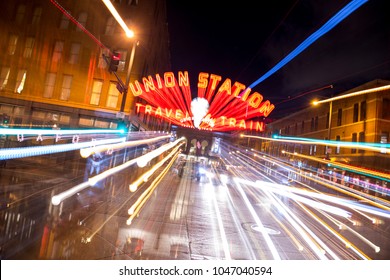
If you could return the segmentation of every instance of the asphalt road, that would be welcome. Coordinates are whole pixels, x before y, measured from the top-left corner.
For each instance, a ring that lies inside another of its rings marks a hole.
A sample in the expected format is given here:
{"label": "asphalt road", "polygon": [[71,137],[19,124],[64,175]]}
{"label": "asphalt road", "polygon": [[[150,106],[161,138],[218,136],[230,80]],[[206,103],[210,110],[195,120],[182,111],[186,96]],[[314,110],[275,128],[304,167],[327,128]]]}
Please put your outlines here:
{"label": "asphalt road", "polygon": [[[89,170],[85,163],[72,164],[73,168],[63,168],[59,170],[50,170],[38,168],[33,164],[18,162],[14,169],[10,164],[1,174],[3,197],[12,194],[18,196],[1,209],[1,259],[108,259],[197,260],[202,259],[221,260],[230,259],[239,260],[260,259],[264,260],[357,259],[390,259],[389,217],[379,217],[332,203],[327,203],[353,214],[349,217],[342,217],[321,209],[320,204],[311,205],[271,191],[268,184],[273,179],[259,169],[256,174],[249,169],[232,172],[206,164],[199,176],[198,167],[194,160],[188,159],[165,164],[166,170],[154,175],[134,192],[129,191],[129,183],[134,181],[144,171],[127,170],[117,174],[94,186],[85,189],[68,198],[58,206],[52,205],[51,200],[53,194],[82,182]],[[130,223],[128,210],[134,205],[138,205]],[[264,184],[260,184],[255,180],[263,180]],[[292,183],[290,187],[299,186]]]}

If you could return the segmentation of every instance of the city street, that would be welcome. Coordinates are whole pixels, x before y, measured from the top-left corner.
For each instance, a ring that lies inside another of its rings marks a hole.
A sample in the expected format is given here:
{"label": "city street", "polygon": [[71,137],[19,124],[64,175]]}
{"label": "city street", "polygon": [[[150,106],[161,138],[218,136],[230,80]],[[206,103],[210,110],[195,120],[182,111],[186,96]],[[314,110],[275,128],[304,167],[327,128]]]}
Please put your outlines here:
{"label": "city street", "polygon": [[[176,159],[162,166],[158,175],[154,175],[132,192],[128,189],[130,184],[142,173],[140,168],[131,168],[107,178],[94,186],[87,188],[64,200],[58,205],[53,205],[51,201],[53,195],[82,182],[91,169],[86,161],[67,161],[66,168],[59,166],[50,170],[39,168],[27,160],[9,161],[6,168],[1,169],[1,182],[4,196],[13,200],[6,205],[2,203],[1,252],[2,259],[161,259],[207,260],[228,259],[241,260],[258,259],[269,260],[278,259],[287,260],[334,259],[386,259],[390,258],[388,230],[390,221],[388,211],[369,213],[343,202],[334,201],[322,203],[322,199],[342,196],[328,195],[313,197],[311,204],[299,195],[298,191],[304,189],[295,181],[278,189],[274,179],[284,180],[266,173],[260,166],[254,170],[249,165],[244,169],[238,166],[229,170],[224,166],[202,158],[181,154]],[[295,195],[289,197],[284,193],[285,189],[292,190],[287,193]],[[382,217],[374,213],[388,213]],[[325,206],[335,206],[328,210]]]}

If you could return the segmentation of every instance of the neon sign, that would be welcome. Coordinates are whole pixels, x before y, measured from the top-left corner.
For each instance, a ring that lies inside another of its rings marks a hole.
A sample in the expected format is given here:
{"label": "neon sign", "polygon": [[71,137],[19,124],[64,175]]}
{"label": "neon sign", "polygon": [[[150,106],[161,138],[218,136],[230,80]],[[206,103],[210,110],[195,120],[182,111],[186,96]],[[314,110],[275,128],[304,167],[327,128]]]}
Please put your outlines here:
{"label": "neon sign", "polygon": [[231,79],[227,78],[222,81],[222,77],[218,75],[201,72],[198,76],[197,87],[197,97],[192,99],[189,76],[187,71],[179,71],[176,77],[173,72],[165,72],[161,77],[158,73],[154,77],[148,76],[129,84],[129,88],[132,94],[141,98],[148,102],[149,104],[136,103],[136,113],[142,113],[166,119],[174,124],[185,127],[197,128],[204,130],[222,131],[231,130],[249,130],[264,131],[265,127],[264,123],[254,119],[258,117],[267,117],[275,107],[258,92],[251,93],[251,88],[247,87],[239,82],[232,83]]}

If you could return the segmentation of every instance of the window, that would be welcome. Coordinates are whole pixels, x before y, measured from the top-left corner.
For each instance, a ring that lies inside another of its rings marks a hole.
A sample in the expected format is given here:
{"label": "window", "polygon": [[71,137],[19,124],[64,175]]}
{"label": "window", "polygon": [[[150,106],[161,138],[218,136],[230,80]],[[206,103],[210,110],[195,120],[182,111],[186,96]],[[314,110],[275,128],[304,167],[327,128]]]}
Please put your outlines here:
{"label": "window", "polygon": [[116,82],[110,82],[109,90],[108,95],[106,106],[112,108],[116,108],[118,103],[119,96],[119,92],[116,87]]}
{"label": "window", "polygon": [[54,89],[56,77],[56,74],[54,73],[47,73],[45,81],[45,83],[43,97],[48,98],[52,98],[53,96]]}
{"label": "window", "polygon": [[[86,12],[83,12],[79,14],[78,21],[83,27],[86,27],[87,19],[88,16]],[[79,31],[83,31],[78,27],[76,30]]]}
{"label": "window", "polygon": [[360,105],[360,121],[362,121],[366,120],[366,112],[367,108],[366,108],[367,106],[366,101],[362,101]]}
{"label": "window", "polygon": [[337,122],[337,126],[341,126],[342,120],[342,109],[340,109],[342,108],[338,109]]}
{"label": "window", "polygon": [[301,127],[301,133],[305,133],[304,132],[305,124],[304,126],[305,122],[303,121],[302,120]]}
{"label": "window", "polygon": [[62,14],[62,15],[59,27],[61,29],[68,29],[69,25],[69,21],[70,22],[68,17],[64,14]]}
{"label": "window", "polygon": [[100,97],[102,89],[103,82],[100,80],[94,80],[93,82],[93,86],[92,91],[90,103],[92,105],[99,105]]}
{"label": "window", "polygon": [[314,118],[312,118],[311,121],[311,131],[314,131]]}
{"label": "window", "polygon": [[10,70],[10,68],[8,67],[4,67],[1,69],[0,78],[0,90],[4,89],[8,83],[9,76]]}
{"label": "window", "polygon": [[60,60],[62,55],[64,43],[61,41],[56,41],[54,48],[52,59],[53,64],[54,63],[58,63]]}
{"label": "window", "polygon": [[[336,154],[339,154],[340,152],[340,148],[339,144],[336,148]],[[340,141],[341,139],[339,135],[336,136],[336,141]]]}
{"label": "window", "polygon": [[23,91],[25,83],[27,70],[23,69],[22,69],[18,71],[17,78],[16,82],[15,91],[16,92],[20,94]]}
{"label": "window", "polygon": [[359,111],[359,104],[357,103],[354,104],[353,115],[353,122],[357,122],[358,121]]}
{"label": "window", "polygon": [[64,75],[63,77],[63,81],[61,90],[60,99],[63,100],[69,100],[70,96],[72,82],[72,78],[74,78],[70,75]]}
{"label": "window", "polygon": [[137,6],[139,1],[140,0],[128,0],[128,5]]}
{"label": "window", "polygon": [[[382,132],[380,138],[380,143],[383,144],[387,144],[388,142],[389,136],[389,132],[383,131]],[[381,148],[381,153],[387,154],[386,153],[386,148],[382,149]]]}
{"label": "window", "polygon": [[316,145],[310,145],[309,150],[309,154],[312,155],[316,155],[317,149]]}
{"label": "window", "polygon": [[314,130],[318,130],[318,116],[315,117]]}
{"label": "window", "polygon": [[32,57],[32,53],[35,40],[35,39],[31,37],[27,37],[29,38],[26,38],[25,46],[23,54],[24,59],[25,58],[30,58]]}
{"label": "window", "polygon": [[116,24],[116,20],[112,17],[110,17],[107,21],[105,30],[105,34],[108,35],[113,35],[115,31]]}
{"label": "window", "polygon": [[42,15],[42,8],[40,7],[38,7],[34,9],[33,13],[32,24],[34,24],[34,25],[39,23]]}
{"label": "window", "polygon": [[18,38],[18,36],[16,35],[10,35],[8,44],[8,48],[7,51],[9,55],[13,55],[15,54]]}
{"label": "window", "polygon": [[[352,142],[357,142],[357,133],[353,133],[352,136]],[[352,148],[351,151],[351,153],[356,153],[356,149]]]}
{"label": "window", "polygon": [[22,23],[25,16],[26,10],[26,6],[24,5],[19,5],[17,9],[16,16],[15,15],[15,20],[17,24],[21,24]]}
{"label": "window", "polygon": [[382,118],[385,119],[390,119],[390,99],[388,98],[383,98],[382,109]]}
{"label": "window", "polygon": [[[360,143],[364,143],[365,141],[365,132],[360,132],[359,135],[359,141]],[[360,153],[364,153],[364,150],[361,149],[360,148],[358,152]]]}
{"label": "window", "polygon": [[72,43],[70,52],[70,56],[69,63],[72,64],[77,64],[79,59],[80,49],[81,45],[78,43]]}

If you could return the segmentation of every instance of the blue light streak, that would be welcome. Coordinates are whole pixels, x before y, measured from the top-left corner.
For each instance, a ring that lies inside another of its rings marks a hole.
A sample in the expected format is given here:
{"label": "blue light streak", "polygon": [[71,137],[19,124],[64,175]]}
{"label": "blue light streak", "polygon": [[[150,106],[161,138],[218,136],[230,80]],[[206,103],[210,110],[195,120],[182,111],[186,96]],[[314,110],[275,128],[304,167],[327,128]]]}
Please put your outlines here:
{"label": "blue light streak", "polygon": [[319,29],[311,35],[296,48],[288,55],[272,68],[257,80],[250,85],[249,88],[253,88],[260,83],[269,77],[289,62],[303,51],[318,39],[332,29],[339,23],[362,5],[369,0],[353,0],[347,5],[342,9]]}

